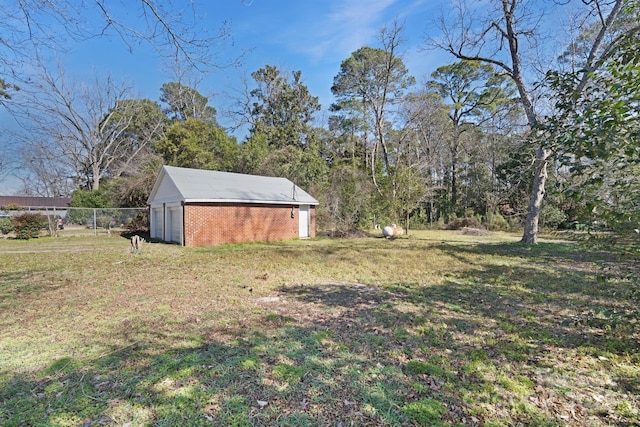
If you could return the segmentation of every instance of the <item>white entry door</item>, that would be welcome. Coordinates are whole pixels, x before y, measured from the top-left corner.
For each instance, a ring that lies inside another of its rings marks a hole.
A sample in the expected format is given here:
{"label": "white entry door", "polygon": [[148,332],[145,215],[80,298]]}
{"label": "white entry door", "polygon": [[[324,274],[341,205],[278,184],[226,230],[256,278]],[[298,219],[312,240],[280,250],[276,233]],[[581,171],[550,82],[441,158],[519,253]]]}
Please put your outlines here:
{"label": "white entry door", "polygon": [[299,208],[299,238],[308,238],[310,234],[310,209],[309,205],[301,205]]}

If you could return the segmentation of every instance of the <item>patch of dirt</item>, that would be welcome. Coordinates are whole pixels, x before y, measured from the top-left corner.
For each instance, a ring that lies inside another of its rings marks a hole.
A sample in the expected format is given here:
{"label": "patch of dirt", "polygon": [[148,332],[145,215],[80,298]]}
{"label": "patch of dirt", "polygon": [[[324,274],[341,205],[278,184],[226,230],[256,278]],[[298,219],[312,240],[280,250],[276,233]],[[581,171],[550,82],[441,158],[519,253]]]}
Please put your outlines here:
{"label": "patch of dirt", "polygon": [[331,238],[351,238],[366,237],[370,237],[369,233],[363,230],[355,229],[348,230],[326,230],[322,232],[318,233],[319,235]]}
{"label": "patch of dirt", "polygon": [[492,234],[492,233],[486,230],[478,228],[467,227],[463,227],[461,231],[461,234],[465,235],[478,236],[487,236]]}
{"label": "patch of dirt", "polygon": [[281,301],[281,297],[277,296],[268,296],[266,297],[261,297],[256,299],[255,302],[259,304],[277,303]]}
{"label": "patch of dirt", "polygon": [[326,282],[313,285],[295,285],[283,286],[276,295],[255,298],[255,303],[259,305],[265,305],[279,314],[294,318],[302,324],[315,324],[322,323],[336,327],[341,324],[350,324],[351,320],[380,305],[389,298],[389,294],[378,288],[357,283],[339,282]]}

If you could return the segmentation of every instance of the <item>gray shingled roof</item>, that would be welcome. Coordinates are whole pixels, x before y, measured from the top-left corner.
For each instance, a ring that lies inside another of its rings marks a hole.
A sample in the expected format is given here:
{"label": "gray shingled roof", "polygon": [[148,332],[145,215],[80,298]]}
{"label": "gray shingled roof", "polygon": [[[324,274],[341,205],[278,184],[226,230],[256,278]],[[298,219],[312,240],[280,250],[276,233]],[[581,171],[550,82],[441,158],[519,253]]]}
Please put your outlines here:
{"label": "gray shingled roof", "polygon": [[308,204],[317,205],[318,201],[299,187],[286,178],[259,176],[215,171],[163,166],[163,170],[165,174],[165,179],[170,179],[181,194],[185,202],[226,202]]}
{"label": "gray shingled roof", "polygon": [[0,196],[0,208],[11,204],[15,204],[21,207],[25,208],[29,207],[34,208],[68,208],[71,201],[71,197],[41,197],[19,196]]}

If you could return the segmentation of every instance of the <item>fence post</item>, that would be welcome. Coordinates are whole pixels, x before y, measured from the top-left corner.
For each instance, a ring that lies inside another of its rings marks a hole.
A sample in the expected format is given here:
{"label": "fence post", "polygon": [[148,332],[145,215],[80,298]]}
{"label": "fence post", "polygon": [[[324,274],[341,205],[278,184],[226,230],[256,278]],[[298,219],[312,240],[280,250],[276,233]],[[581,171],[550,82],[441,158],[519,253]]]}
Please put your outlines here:
{"label": "fence post", "polygon": [[97,223],[96,210],[94,207],[93,212],[93,223],[94,233],[94,237],[97,237]]}

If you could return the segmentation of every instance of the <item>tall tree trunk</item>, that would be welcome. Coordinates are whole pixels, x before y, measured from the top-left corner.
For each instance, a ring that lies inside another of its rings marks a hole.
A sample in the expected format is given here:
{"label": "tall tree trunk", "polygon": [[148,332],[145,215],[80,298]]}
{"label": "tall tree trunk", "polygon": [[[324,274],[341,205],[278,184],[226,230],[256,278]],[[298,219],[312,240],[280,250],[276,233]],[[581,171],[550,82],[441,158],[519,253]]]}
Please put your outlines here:
{"label": "tall tree trunk", "polygon": [[387,172],[389,171],[389,163],[388,150],[384,136],[382,128],[383,127],[379,125],[380,139],[379,137],[381,148],[382,148],[384,165]]}
{"label": "tall tree trunk", "polygon": [[87,151],[89,151],[88,160],[88,164],[85,170],[86,178],[86,182],[85,184],[88,190],[93,191],[98,190],[100,185],[100,167],[98,157],[95,152],[96,151],[89,148]]}
{"label": "tall tree trunk", "polygon": [[367,145],[368,145],[368,135],[367,112],[367,100],[366,96],[362,96],[362,115],[363,135],[362,139],[363,157],[363,164],[365,168],[369,168],[369,153]]}
{"label": "tall tree trunk", "polygon": [[377,151],[378,141],[379,140],[375,139],[372,148],[370,162],[372,181],[372,182],[377,191],[380,196],[383,196],[382,190],[380,188],[377,181],[376,176],[376,163]]}
{"label": "tall tree trunk", "polygon": [[451,170],[451,195],[450,199],[451,205],[451,212],[455,215],[457,215],[457,198],[458,200],[457,193],[457,160],[454,155],[452,159]]}
{"label": "tall tree trunk", "polygon": [[523,236],[521,240],[522,243],[533,244],[537,243],[538,226],[542,203],[545,192],[545,186],[548,175],[547,169],[549,154],[551,153],[539,146],[536,150],[536,156],[534,166],[534,176],[532,189],[525,223]]}
{"label": "tall tree trunk", "polygon": [[[500,68],[510,76],[518,89],[520,101],[523,107],[531,131],[535,133],[538,123],[538,117],[523,76],[521,54],[518,49],[518,37],[535,37],[535,28],[517,28],[524,20],[520,19],[527,13],[525,9],[517,10],[523,2],[519,0],[500,0],[502,7],[501,16],[496,16],[488,21],[486,27],[477,40],[467,38],[457,39],[452,31],[444,31],[449,36],[446,43],[435,42],[458,59],[482,61]],[[592,72],[599,66],[613,44],[603,47],[607,35],[616,22],[625,5],[630,3],[629,0],[613,0],[609,3],[598,0],[582,1],[588,7],[592,8],[591,12],[600,16],[599,30],[589,52],[585,71],[581,80],[576,86],[576,97],[583,91],[591,78]],[[538,223],[542,202],[544,196],[548,162],[552,153],[539,145],[536,152],[533,184],[523,236],[521,241],[525,243],[537,243]],[[493,56],[482,54],[483,46],[487,46],[487,51],[496,45],[491,45],[490,39],[499,40],[497,51],[501,51],[506,40],[509,50],[510,64]],[[459,21],[460,34],[473,34],[465,20]],[[612,6],[604,17],[602,8],[605,4]],[[465,46],[472,46],[471,50],[465,52]],[[476,4],[471,1],[467,3]]]}
{"label": "tall tree trunk", "polygon": [[93,176],[92,177],[91,190],[95,191],[99,190],[100,186],[100,170],[97,164],[92,167],[92,172]]}
{"label": "tall tree trunk", "polygon": [[457,183],[457,176],[458,156],[461,134],[462,134],[460,121],[458,117],[453,120],[454,126],[454,132],[452,144],[450,148],[451,158],[451,211],[454,215],[457,215],[458,192]]}

